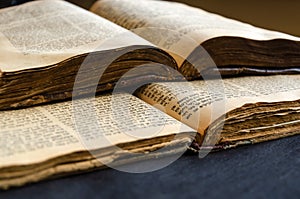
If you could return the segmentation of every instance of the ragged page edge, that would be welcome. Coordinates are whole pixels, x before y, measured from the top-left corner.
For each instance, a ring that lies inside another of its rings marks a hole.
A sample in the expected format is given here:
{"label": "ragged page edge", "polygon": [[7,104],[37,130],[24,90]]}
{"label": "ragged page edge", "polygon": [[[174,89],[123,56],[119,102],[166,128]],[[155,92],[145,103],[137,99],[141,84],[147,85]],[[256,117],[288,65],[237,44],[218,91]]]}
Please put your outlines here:
{"label": "ragged page edge", "polygon": [[[267,103],[290,101],[295,101],[300,99],[300,75],[287,75],[285,76],[277,76],[255,77],[248,77],[234,78],[235,81],[242,81],[247,78],[256,82],[259,83],[261,79],[265,79],[270,82],[274,81],[278,84],[282,84],[290,78],[295,80],[294,85],[285,85],[288,91],[274,92],[267,95],[257,95],[256,91],[251,91],[246,95],[250,96],[243,96],[228,98],[218,101],[214,101],[208,105],[202,107],[184,117],[181,114],[183,113],[181,108],[178,104],[178,102],[188,98],[194,94],[198,94],[199,97],[205,93],[197,93],[197,89],[205,89],[205,82],[204,80],[201,87],[196,83],[201,81],[187,82],[183,82],[159,83],[147,85],[136,93],[139,98],[187,125],[196,130],[197,130],[200,136],[198,139],[199,144],[201,144],[206,136],[205,133],[212,123],[218,119],[223,117],[224,120],[226,113],[241,107],[247,104],[254,104],[262,102],[269,102]],[[243,93],[247,88],[238,85],[238,82],[234,83],[236,84],[230,83],[227,85],[234,86],[238,91],[240,88]],[[230,79],[224,79],[223,82],[230,81]],[[264,84],[262,82],[262,93],[264,88]],[[174,89],[176,90],[175,92],[179,95],[174,95]],[[194,102],[190,98],[190,102]],[[271,84],[267,86],[273,86]],[[185,93],[182,95],[179,93]],[[173,108],[176,107],[176,110]]]}
{"label": "ragged page edge", "polygon": [[208,12],[199,8],[192,7],[181,3],[164,1],[142,0],[137,4],[134,0],[99,0],[90,9],[90,11],[111,21],[135,33],[163,49],[171,54],[177,62],[180,67],[185,59],[199,46],[206,41],[214,38],[227,36],[236,37],[242,37],[247,39],[258,40],[289,39],[288,40],[300,41],[300,37],[294,36],[276,31],[261,28],[216,14]]}
{"label": "ragged page edge", "polygon": [[[187,132],[195,132],[194,130],[152,107],[136,97],[129,94],[120,93],[113,95],[106,95],[88,99],[81,99],[70,102],[65,102],[30,108],[10,111],[1,111],[0,136],[3,143],[1,151],[1,168],[5,168],[18,165],[28,165],[45,161],[51,158],[72,153],[76,151],[91,150],[103,148],[112,146],[118,149],[117,145],[124,143]],[[88,123],[89,128],[85,128]],[[22,140],[26,140],[25,145]]]}
{"label": "ragged page edge", "polygon": [[[47,179],[51,179],[72,174],[87,172],[97,170],[95,169],[107,168],[108,165],[105,165],[95,158],[91,157],[91,159],[87,160],[68,163],[56,165],[39,171],[32,174],[21,176],[17,178],[13,178],[5,179],[0,180],[0,189],[8,189],[12,187],[17,187]],[[166,157],[181,153],[187,149],[187,144],[191,143],[192,139],[187,137],[179,140],[174,140],[167,143],[163,143],[149,147],[146,147],[145,151],[155,151],[155,149],[164,147],[169,146],[170,150],[162,152],[158,151],[150,154],[145,152],[145,153],[138,156],[134,156],[124,159],[123,155],[122,153],[116,154],[112,156],[105,157],[101,157],[101,161],[105,158],[107,159],[107,162],[111,162],[110,166],[121,166],[125,164],[133,164],[137,162]],[[141,147],[140,151],[144,151]],[[134,149],[131,153],[135,153]]]}

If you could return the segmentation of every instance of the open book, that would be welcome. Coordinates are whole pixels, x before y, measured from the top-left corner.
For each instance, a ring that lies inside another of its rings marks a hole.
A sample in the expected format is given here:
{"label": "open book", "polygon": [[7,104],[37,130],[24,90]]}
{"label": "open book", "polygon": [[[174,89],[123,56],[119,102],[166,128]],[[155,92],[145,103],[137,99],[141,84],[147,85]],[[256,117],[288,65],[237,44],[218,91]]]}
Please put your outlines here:
{"label": "open book", "polygon": [[[1,69],[0,86],[1,93],[0,100],[1,115],[0,138],[0,188],[7,188],[58,176],[109,166],[113,167],[135,161],[183,153],[188,147],[202,151],[223,149],[275,139],[300,133],[300,75],[287,75],[299,72],[300,60],[300,39],[286,34],[261,29],[181,4],[158,1],[140,0],[138,4],[131,0],[103,0],[96,3],[91,9],[96,15],[63,1],[51,0],[47,1],[36,1],[19,6],[0,10]],[[121,92],[86,98],[77,98],[91,93],[112,90],[115,84]],[[5,110],[71,98],[73,93],[73,102],[64,102],[13,110]],[[286,74],[271,76],[256,76],[218,79],[218,74],[229,76],[249,74]],[[135,91],[134,95],[122,92],[123,87],[130,91]],[[203,48],[211,56],[203,58]],[[136,90],[136,85],[149,83]],[[78,74],[83,78],[76,82]],[[183,81],[182,77],[195,81]],[[132,172],[144,172],[138,169]],[[134,28],[133,32],[126,30]]]}
{"label": "open book", "polygon": [[[98,80],[96,91],[100,92],[111,90],[119,78],[136,66],[144,66],[144,71],[127,77],[128,81],[124,81],[124,86],[134,85],[147,79],[156,80],[175,80],[184,76],[185,80],[199,79],[204,74],[211,76],[218,74],[225,76],[252,74],[262,74],[295,73],[299,72],[300,60],[300,38],[277,32],[266,30],[213,14],[181,4],[159,1],[151,1],[143,0],[138,3],[133,0],[102,0],[93,5],[90,12],[63,1],[53,0],[31,2],[20,6],[0,10],[0,30],[0,109],[7,109],[32,105],[71,98],[75,79],[78,72],[87,74],[88,78]],[[95,86],[89,81],[83,80],[77,95],[95,92],[90,89]],[[174,70],[178,71],[182,75],[174,74]]]}
{"label": "open book", "polygon": [[[65,102],[17,110],[4,111],[0,112],[1,127],[0,132],[0,188],[7,188],[58,176],[100,168],[107,166],[130,172],[141,172],[154,170],[166,166],[177,158],[189,147],[204,153],[211,150],[218,150],[230,148],[240,145],[251,144],[293,135],[300,134],[300,75],[283,75],[285,76],[249,77],[233,78],[224,80],[225,99],[221,97],[211,98],[204,81],[154,83],[146,86],[137,91],[135,96],[124,93],[75,100],[71,102]],[[158,162],[149,168],[147,164],[140,168],[133,167],[125,170],[118,166],[147,159],[155,159],[170,155],[170,162]],[[216,80],[210,80],[208,84],[213,85]]]}

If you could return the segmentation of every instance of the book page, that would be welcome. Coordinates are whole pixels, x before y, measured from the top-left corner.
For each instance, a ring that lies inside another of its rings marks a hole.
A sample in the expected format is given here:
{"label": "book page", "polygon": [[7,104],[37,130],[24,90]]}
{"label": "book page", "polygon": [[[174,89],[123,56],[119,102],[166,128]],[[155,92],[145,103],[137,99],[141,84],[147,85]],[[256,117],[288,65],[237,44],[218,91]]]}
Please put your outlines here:
{"label": "book page", "polygon": [[[154,0],[139,0],[139,2],[132,0],[100,0],[92,6],[91,11],[113,22],[133,31],[156,45],[171,52],[178,51],[184,56],[188,55],[195,47],[195,43],[198,45],[210,39],[221,36],[231,36],[242,37],[256,40],[287,39],[300,41],[300,38],[285,34],[260,28],[234,20],[223,17],[219,15],[207,12],[203,10],[178,3]],[[179,65],[183,61],[177,59]]]}
{"label": "book page", "polygon": [[200,81],[182,82],[157,83],[146,86],[137,92],[137,96],[143,100],[165,112],[175,118],[195,129],[203,136],[205,131],[211,123],[228,112],[249,103],[268,102],[293,101],[300,99],[300,75],[286,75],[284,76],[256,76],[235,78],[229,79]]}
{"label": "book page", "polygon": [[[97,50],[105,50],[134,45],[152,45],[146,41],[115,24],[83,9],[64,1],[56,0],[44,0],[42,1],[34,1],[18,6],[8,8],[0,10],[0,71],[5,72],[9,72],[50,65],[57,63],[73,56],[91,52]],[[123,39],[117,38],[115,42],[106,42],[119,35],[123,35]]]}
{"label": "book page", "polygon": [[134,96],[127,94],[117,94],[113,95],[106,95],[90,99],[81,99],[70,102],[65,102],[19,110],[5,111],[0,112],[0,168],[19,165],[27,165],[42,162],[58,156],[62,156],[74,152],[106,148],[119,144],[135,141],[149,139],[161,136],[172,135],[183,132],[194,132],[192,129],[147,104]]}

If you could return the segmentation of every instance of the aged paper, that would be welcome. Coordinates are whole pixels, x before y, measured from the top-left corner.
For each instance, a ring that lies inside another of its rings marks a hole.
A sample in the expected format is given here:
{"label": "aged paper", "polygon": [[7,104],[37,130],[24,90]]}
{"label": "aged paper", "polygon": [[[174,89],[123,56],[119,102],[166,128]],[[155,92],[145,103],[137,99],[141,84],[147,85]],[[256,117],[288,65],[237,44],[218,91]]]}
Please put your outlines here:
{"label": "aged paper", "polygon": [[204,135],[204,132],[211,123],[228,112],[249,103],[266,102],[294,101],[300,99],[300,75],[286,75],[284,76],[258,76],[234,78],[230,79],[200,81],[159,83],[151,84],[140,90],[137,94],[138,97],[163,111],[195,129],[197,129],[200,134]]}
{"label": "aged paper", "polygon": [[[174,53],[178,54],[184,58],[188,56],[196,46],[212,38],[223,36],[231,36],[242,37],[257,40],[287,39],[300,41],[300,38],[285,34],[260,28],[244,23],[207,12],[203,10],[178,3],[153,0],[139,0],[139,2],[132,0],[100,0],[92,6],[91,11],[111,21],[132,31],[174,55]],[[182,63],[183,59],[175,55],[175,57],[179,65]]]}
{"label": "aged paper", "polygon": [[[18,165],[26,165],[41,162],[56,157],[80,151],[99,149],[112,146],[123,143],[169,135],[173,135],[182,132],[194,132],[192,129],[147,104],[134,96],[127,94],[117,94],[97,97],[93,100],[87,99],[81,99],[77,101],[75,106],[73,102],[67,102],[18,110],[0,112],[0,168]],[[85,109],[90,106],[91,109]]]}
{"label": "aged paper", "polygon": [[3,72],[9,72],[26,69],[30,69],[57,63],[73,56],[91,52],[97,50],[105,50],[134,45],[152,45],[146,41],[115,24],[92,13],[64,1],[56,0],[44,0],[31,2],[18,6],[0,10],[0,70]]}
{"label": "aged paper", "polygon": [[178,3],[153,0],[141,0],[137,3],[131,0],[102,0],[95,3],[91,10],[92,11],[128,29],[132,29],[144,27],[153,27],[170,29],[178,31],[183,35],[188,34],[200,43],[212,38],[220,36],[237,36],[259,40],[266,40],[279,38],[296,40],[300,40],[300,38],[278,32],[266,30],[261,28],[258,28],[245,23],[223,17],[219,15],[210,13],[203,10]]}

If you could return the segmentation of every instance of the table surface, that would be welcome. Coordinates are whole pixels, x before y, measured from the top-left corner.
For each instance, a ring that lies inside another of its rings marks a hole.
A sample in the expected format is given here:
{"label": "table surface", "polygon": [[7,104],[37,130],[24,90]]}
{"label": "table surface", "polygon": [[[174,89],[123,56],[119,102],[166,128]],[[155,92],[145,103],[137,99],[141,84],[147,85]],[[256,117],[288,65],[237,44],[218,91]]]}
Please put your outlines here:
{"label": "table surface", "polygon": [[63,199],[87,198],[91,199],[96,198],[156,198],[176,198],[180,197],[189,198],[232,198],[232,196],[238,196],[244,198],[299,198],[300,194],[300,136],[294,136],[288,138],[252,145],[241,147],[234,149],[212,153],[200,160],[197,155],[190,155],[186,154],[172,164],[165,168],[154,172],[142,174],[130,174],[111,169],[106,169],[78,175],[52,180],[42,182],[6,191],[0,193],[0,198],[11,199],[15,198],[46,199],[54,198]]}

